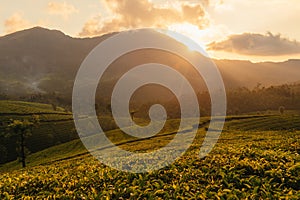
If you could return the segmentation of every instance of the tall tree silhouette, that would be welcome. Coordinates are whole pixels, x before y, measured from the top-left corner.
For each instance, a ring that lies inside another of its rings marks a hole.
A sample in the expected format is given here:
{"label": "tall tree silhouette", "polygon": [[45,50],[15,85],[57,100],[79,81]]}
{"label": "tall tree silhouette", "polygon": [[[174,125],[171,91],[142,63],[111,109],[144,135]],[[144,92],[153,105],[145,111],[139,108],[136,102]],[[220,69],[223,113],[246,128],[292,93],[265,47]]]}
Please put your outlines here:
{"label": "tall tree silhouette", "polygon": [[17,137],[17,142],[16,140],[17,146],[17,147],[19,150],[22,167],[25,168],[26,166],[26,140],[32,133],[33,127],[38,125],[39,121],[39,120],[38,116],[33,116],[32,120],[24,119],[26,120],[13,120],[8,126],[10,130],[12,130],[13,133],[12,134]]}

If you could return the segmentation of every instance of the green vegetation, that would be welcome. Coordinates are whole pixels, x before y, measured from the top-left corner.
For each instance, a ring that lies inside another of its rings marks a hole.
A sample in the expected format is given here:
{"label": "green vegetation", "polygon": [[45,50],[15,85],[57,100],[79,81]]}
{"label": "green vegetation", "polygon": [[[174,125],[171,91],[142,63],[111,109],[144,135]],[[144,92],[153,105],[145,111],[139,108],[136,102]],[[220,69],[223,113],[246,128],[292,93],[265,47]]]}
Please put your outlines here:
{"label": "green vegetation", "polygon": [[[22,163],[22,167],[25,168],[26,166],[26,151],[28,151],[26,144],[27,140],[28,137],[32,134],[32,130],[35,125],[36,127],[39,122],[39,118],[35,116],[32,117],[34,118],[30,120],[30,121],[26,119],[22,121],[18,120],[13,120],[8,126],[9,129],[13,131],[13,137],[14,135],[17,139],[16,141],[17,145],[17,149]],[[5,135],[7,137],[12,136],[9,133]]]}
{"label": "green vegetation", "polygon": [[227,123],[226,122],[226,127],[231,130],[252,131],[280,131],[278,130],[285,131],[293,131],[300,130],[300,119],[299,115],[277,115],[263,116],[256,118],[241,119],[237,121],[234,120]]}
{"label": "green vegetation", "polygon": [[[72,99],[72,90],[78,68],[88,53],[100,42],[114,34],[108,34],[102,37],[79,39],[69,37],[58,31],[34,28],[9,35],[1,38],[0,79],[0,200],[17,199],[233,199],[300,199],[300,97],[299,66],[300,60],[294,59],[278,63],[269,62],[253,63],[248,61],[214,60],[223,78],[226,89],[227,103],[227,121],[221,136],[212,152],[200,160],[198,154],[210,121],[208,117],[211,113],[211,98],[204,81],[189,62],[170,52],[147,49],[132,52],[121,57],[110,65],[110,69],[106,70],[99,81],[95,98],[95,109],[99,116],[99,122],[109,139],[122,149],[134,152],[148,152],[163,147],[173,139],[179,126],[181,112],[178,100],[167,88],[149,84],[136,90],[130,100],[129,111],[134,121],[141,125],[147,124],[149,119],[149,108],[154,104],[162,104],[168,113],[168,119],[163,129],[155,136],[141,139],[127,135],[119,129],[112,118],[111,103],[112,93],[115,85],[125,72],[142,63],[159,63],[173,67],[187,79],[193,87],[199,101],[202,118],[199,124],[189,124],[181,134],[186,137],[191,130],[197,128],[197,136],[188,151],[169,166],[153,172],[138,174],[121,172],[99,163],[84,147],[75,130],[71,109]],[[37,124],[31,121],[33,116],[39,117],[39,126],[32,127]],[[96,143],[94,134],[86,139]],[[177,84],[176,77],[171,76],[167,78]],[[188,97],[182,89],[183,100],[188,101]],[[17,158],[21,156],[24,169]],[[106,150],[111,151],[111,146],[103,146]],[[26,147],[31,154],[25,157]],[[131,164],[117,162],[121,165]]]}
{"label": "green vegetation", "polygon": [[[79,157],[80,155],[84,155],[88,153],[87,151],[79,139],[77,139],[72,141],[54,146],[35,153],[28,155],[27,160],[27,167],[31,167],[39,165],[46,165],[51,164],[60,160],[70,159],[72,157]],[[18,160],[17,160],[4,164],[0,167],[0,173],[14,171],[12,170],[16,170],[23,169],[18,161]]]}
{"label": "green vegetation", "polygon": [[48,113],[62,113],[64,110],[61,108],[57,108],[57,111],[54,111],[52,107],[52,105],[48,104],[36,103],[20,101],[13,101],[5,100],[1,100],[0,103],[0,107],[1,115],[6,114],[24,114],[28,115],[29,114]]}
{"label": "green vegetation", "polygon": [[[24,170],[13,170],[8,173],[2,172],[0,184],[0,199],[22,198],[33,199],[40,198],[67,199],[186,199],[300,199],[300,138],[299,115],[279,115],[261,116],[234,116],[228,117],[224,130],[216,146],[208,156],[202,159],[198,158],[199,149],[205,134],[205,125],[200,128],[194,142],[184,156],[180,158],[173,164],[160,170],[142,174],[134,174],[117,171],[101,164],[85,151],[79,140],[56,146],[34,154],[28,157],[31,167]],[[120,147],[133,151],[139,151],[160,146],[174,137],[171,126],[164,131],[170,134],[164,133],[148,140],[140,141],[123,142]],[[1,169],[11,171],[14,165],[10,162],[10,169],[6,164]],[[118,130],[106,133],[112,137],[118,135]]]}
{"label": "green vegetation", "polygon": [[[75,133],[73,118],[71,113],[62,112],[64,110],[58,106],[55,112],[50,104],[33,103],[29,102],[17,101],[4,101],[0,101],[0,151],[1,155],[0,164],[9,161],[15,160],[18,156],[18,152],[21,152],[17,149],[21,146],[18,143],[20,137],[16,134],[12,134],[15,132],[7,127],[14,122],[22,122],[31,121],[33,116],[39,117],[39,126],[33,127],[30,135],[26,138],[26,142],[25,146],[28,150],[30,152],[34,153],[55,145],[62,143],[68,142],[78,138],[76,131]],[[10,137],[6,136],[10,135]]]}
{"label": "green vegetation", "polygon": [[[61,107],[56,108],[57,112],[53,110],[52,105],[48,104],[35,103],[18,101],[9,101],[5,100],[0,102],[0,151],[1,155],[0,164],[17,159],[18,155],[18,144],[15,142],[20,138],[15,135],[12,137],[7,137],[5,136],[12,133],[7,127],[13,120],[26,121],[31,120],[33,115],[38,116],[39,118],[39,126],[33,128],[32,132],[28,138],[26,138],[26,146],[29,152],[34,153],[50,147],[68,142],[78,138],[75,128],[72,115],[71,113],[63,112]],[[109,138],[114,142],[123,142],[134,139],[134,138],[127,135],[118,130],[116,125],[111,117],[102,117],[99,121],[103,129],[109,133]],[[170,121],[159,134],[165,134],[171,131],[176,131],[180,120],[175,119]],[[145,120],[136,119],[139,124],[146,124]],[[114,129],[117,130],[110,131]]]}

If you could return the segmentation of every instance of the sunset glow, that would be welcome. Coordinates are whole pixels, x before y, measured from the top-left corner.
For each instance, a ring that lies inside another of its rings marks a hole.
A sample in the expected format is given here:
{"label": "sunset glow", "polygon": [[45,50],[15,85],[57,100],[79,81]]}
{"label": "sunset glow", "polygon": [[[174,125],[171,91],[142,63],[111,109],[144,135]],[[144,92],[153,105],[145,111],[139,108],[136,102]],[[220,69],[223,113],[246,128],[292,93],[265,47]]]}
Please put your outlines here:
{"label": "sunset glow", "polygon": [[[49,0],[21,0],[16,4],[9,1],[4,1],[0,3],[0,35],[4,35],[36,26],[41,26],[46,28],[59,30],[73,37],[92,37],[102,35],[106,33],[138,28],[162,28],[181,33],[190,38],[206,49],[212,57],[222,59],[237,59],[250,60],[255,62],[266,61],[281,61],[293,58],[300,58],[300,31],[297,24],[300,20],[300,2],[296,0],[292,0],[287,4],[285,0],[276,0],[272,1],[264,0],[260,1],[218,0],[180,0],[165,1],[159,0],[109,0],[75,1],[67,0],[63,1]],[[240,35],[240,40],[248,41],[250,43],[245,42],[243,47],[239,46],[238,41],[232,41],[231,35]],[[275,47],[283,49],[289,48],[294,50],[287,53],[283,52],[272,52]],[[257,52],[250,51],[253,47],[258,50],[263,49],[268,52],[263,52],[258,57]],[[254,44],[253,41],[257,40],[257,36],[264,40]],[[246,37],[246,33],[252,34],[255,38]],[[280,39],[271,36],[280,35]],[[233,44],[229,48],[228,44]],[[268,35],[265,33],[272,33]]]}

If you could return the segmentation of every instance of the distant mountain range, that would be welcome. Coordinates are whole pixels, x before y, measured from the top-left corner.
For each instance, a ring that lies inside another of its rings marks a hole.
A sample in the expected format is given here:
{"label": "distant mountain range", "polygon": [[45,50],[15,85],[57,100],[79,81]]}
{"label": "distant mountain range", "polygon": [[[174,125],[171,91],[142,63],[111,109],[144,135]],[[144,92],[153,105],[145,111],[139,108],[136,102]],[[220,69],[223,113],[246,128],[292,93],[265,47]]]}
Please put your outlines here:
{"label": "distant mountain range", "polygon": [[[39,27],[21,31],[1,37],[0,38],[0,92],[10,95],[22,95],[34,92],[55,92],[71,94],[73,83],[76,73],[84,59],[93,48],[102,41],[114,34],[114,33],[92,38],[72,38],[57,30],[50,30]],[[255,87],[258,83],[264,86],[277,85],[296,82],[300,80],[300,60],[293,59],[280,63],[270,62],[253,63],[249,61],[227,60],[214,60],[222,75],[227,88],[247,87],[251,88]],[[125,69],[119,66],[139,64],[148,61],[172,60],[169,64],[177,65],[181,70],[185,68],[186,63],[171,55],[149,50],[147,55],[145,52],[137,52],[130,54],[126,57],[119,59],[113,63],[115,69],[120,69],[107,74],[105,81],[109,87],[111,81],[119,76],[118,73]],[[193,71],[182,70],[193,80]],[[139,59],[134,59],[135,55]]]}

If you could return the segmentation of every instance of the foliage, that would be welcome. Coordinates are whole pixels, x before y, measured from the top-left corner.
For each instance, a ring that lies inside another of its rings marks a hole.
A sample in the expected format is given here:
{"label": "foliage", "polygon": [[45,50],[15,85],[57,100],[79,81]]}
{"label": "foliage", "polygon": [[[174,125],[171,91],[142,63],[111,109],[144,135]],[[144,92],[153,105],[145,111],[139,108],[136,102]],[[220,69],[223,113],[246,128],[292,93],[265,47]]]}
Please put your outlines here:
{"label": "foliage", "polygon": [[[4,163],[16,159],[19,154],[20,156],[20,137],[14,132],[19,129],[32,125],[32,115],[38,117],[40,122],[38,127],[31,127],[30,132],[31,136],[26,138],[26,146],[28,151],[33,153],[57,144],[70,141],[77,138],[77,133],[73,131],[74,127],[72,114],[63,112],[61,108],[57,107],[57,111],[54,112],[51,105],[47,104],[34,103],[18,101],[0,101],[0,146],[4,153],[0,160],[0,163]],[[28,130],[24,132],[24,136],[28,135]]]}
{"label": "foliage", "polygon": [[22,121],[18,120],[12,120],[12,121],[8,126],[8,128],[12,130],[15,137],[16,135],[17,139],[16,141],[17,147],[17,152],[19,152],[21,161],[22,163],[22,167],[25,167],[26,165],[26,160],[25,162],[26,156],[26,151],[28,151],[27,149],[26,140],[32,133],[32,128],[38,124],[39,122],[39,117],[37,116],[33,116],[31,121],[30,121],[26,119]]}
{"label": "foliage", "polygon": [[280,106],[284,106],[286,109],[299,110],[300,106],[300,96],[299,85],[284,85],[278,86],[262,87],[259,85],[252,90],[245,88],[240,88],[236,89],[228,90],[227,94],[228,110],[229,114],[236,114],[236,112],[243,113],[272,110],[277,110]]}
{"label": "foliage", "polygon": [[[226,88],[227,102],[227,114],[232,115],[245,114],[251,112],[265,112],[269,110],[278,110],[279,106],[283,106],[288,110],[299,110],[300,106],[300,83],[296,83],[292,84],[287,84],[276,86],[263,87],[260,83],[252,89],[244,87],[234,88]],[[10,99],[19,99],[32,102],[47,103],[44,112],[61,112],[69,110],[70,112],[72,94],[68,89],[64,88],[60,82],[66,80],[57,80],[53,77],[49,79],[55,82],[50,84],[48,89],[44,88],[49,93],[39,93],[29,94],[19,98],[15,97],[10,97]],[[160,95],[156,95],[157,99],[153,100],[146,99],[146,101],[136,101],[132,99],[131,106],[136,112],[134,116],[142,118],[148,118],[149,107],[155,103],[163,104],[168,112],[168,118],[178,118],[180,115],[180,108],[177,99],[172,97],[163,99],[160,99]],[[101,115],[106,115],[111,114],[110,103],[110,98],[106,97],[102,97],[103,93],[110,94],[107,91],[109,87],[106,84],[106,89],[102,88],[107,92],[98,92],[99,95],[96,96],[96,102],[95,106],[97,113],[101,113]],[[201,116],[209,116],[211,107],[210,102],[210,96],[208,91],[200,90],[197,96],[200,103]],[[3,107],[7,107],[6,104],[11,104],[11,101],[0,101],[0,111]],[[28,113],[30,110],[15,109],[16,112]],[[61,92],[53,91],[50,87],[56,87],[55,84],[60,91]],[[57,111],[49,105],[52,103],[58,107]],[[72,81],[67,83],[67,87],[71,87],[73,85]],[[8,99],[8,97],[1,98],[1,93],[0,95],[0,99]],[[9,105],[9,107],[14,107],[14,105]],[[32,104],[33,109],[36,105]]]}
{"label": "foliage", "polygon": [[279,109],[279,111],[281,115],[284,114],[285,108],[284,106],[280,106]]}
{"label": "foliage", "polygon": [[[77,156],[70,156],[70,158],[37,166],[24,170],[17,170],[1,174],[0,189],[0,199],[22,198],[35,199],[41,198],[58,199],[300,199],[300,133],[299,128],[293,129],[281,130],[279,125],[274,125],[274,130],[270,130],[275,121],[282,126],[289,127],[290,120],[299,120],[299,116],[277,116],[256,117],[245,119],[238,119],[233,117],[227,122],[223,133],[214,149],[207,157],[201,159],[197,156],[205,133],[203,128],[199,129],[196,139],[185,155],[179,159],[173,164],[160,170],[141,174],[134,174],[117,171],[101,164],[88,154],[81,154]],[[125,143],[120,147],[131,150],[142,150],[147,144],[160,145],[159,141],[163,140],[172,139],[172,135],[162,136],[151,141]],[[243,129],[246,124],[250,124],[247,128]]]}
{"label": "foliage", "polygon": [[58,108],[57,111],[53,111],[52,106],[48,104],[36,103],[20,101],[0,100],[0,110],[3,115],[3,113],[7,114],[11,113],[12,114],[29,114],[48,113],[62,113],[63,111],[63,109],[62,108]]}

